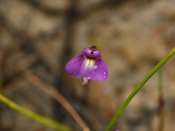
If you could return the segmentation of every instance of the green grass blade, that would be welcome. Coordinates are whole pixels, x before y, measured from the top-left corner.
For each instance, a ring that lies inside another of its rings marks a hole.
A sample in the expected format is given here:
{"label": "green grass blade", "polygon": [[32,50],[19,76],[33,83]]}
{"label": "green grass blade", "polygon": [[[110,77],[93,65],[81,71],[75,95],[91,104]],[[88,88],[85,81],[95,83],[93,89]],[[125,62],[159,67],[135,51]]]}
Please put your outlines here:
{"label": "green grass blade", "polygon": [[112,128],[116,123],[119,118],[124,111],[127,106],[133,98],[137,93],[150,78],[164,65],[175,53],[175,48],[174,48],[158,63],[146,76],[133,91],[128,97],[118,110],[117,112],[109,124],[106,129],[106,131],[110,131]]}
{"label": "green grass blade", "polygon": [[38,114],[32,112],[18,105],[12,101],[0,94],[0,101],[8,106],[12,109],[24,115],[25,116],[34,120],[37,122],[38,122],[46,126],[56,130],[59,131],[68,131],[72,130],[68,127],[57,122],[42,116]]}

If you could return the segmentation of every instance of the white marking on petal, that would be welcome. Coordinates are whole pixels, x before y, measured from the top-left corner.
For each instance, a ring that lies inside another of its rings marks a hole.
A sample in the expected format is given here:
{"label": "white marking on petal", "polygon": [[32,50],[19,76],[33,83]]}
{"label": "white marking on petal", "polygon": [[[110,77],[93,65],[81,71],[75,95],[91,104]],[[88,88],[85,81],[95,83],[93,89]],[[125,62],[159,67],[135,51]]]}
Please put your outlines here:
{"label": "white marking on petal", "polygon": [[85,62],[85,67],[88,68],[93,68],[95,64],[95,60],[91,59],[86,59]]}
{"label": "white marking on petal", "polygon": [[94,65],[94,67],[92,68],[97,69],[98,67],[98,65]]}
{"label": "white marking on petal", "polygon": [[89,77],[86,78],[91,79],[90,75]]}

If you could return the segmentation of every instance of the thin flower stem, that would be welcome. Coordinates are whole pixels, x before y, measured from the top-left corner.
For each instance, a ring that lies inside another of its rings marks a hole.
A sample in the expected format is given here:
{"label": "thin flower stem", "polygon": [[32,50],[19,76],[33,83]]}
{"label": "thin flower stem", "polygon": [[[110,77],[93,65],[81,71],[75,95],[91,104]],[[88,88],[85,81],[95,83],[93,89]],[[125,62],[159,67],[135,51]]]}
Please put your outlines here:
{"label": "thin flower stem", "polygon": [[159,111],[158,109],[159,113],[159,125],[158,129],[159,131],[163,131],[164,129],[164,105],[163,90],[163,81],[162,68],[160,68],[158,72],[158,88],[159,92],[158,101],[158,107]]}
{"label": "thin flower stem", "polygon": [[2,89],[2,80],[0,75],[0,92]]}
{"label": "thin flower stem", "polygon": [[3,84],[2,78],[1,75],[1,68],[0,71],[0,92],[2,90]]}
{"label": "thin flower stem", "polygon": [[32,119],[46,126],[56,130],[59,131],[69,131],[72,130],[68,127],[61,124],[57,122],[42,116],[38,114],[32,112],[18,105],[1,94],[0,95],[0,101],[8,106],[12,109],[26,116],[27,117]]}
{"label": "thin flower stem", "polygon": [[175,54],[175,48],[174,48],[158,63],[146,76],[133,91],[128,97],[118,110],[117,112],[109,124],[106,129],[106,131],[110,131],[112,128],[116,123],[119,118],[124,111],[127,106],[133,98],[143,86],[159,69]]}
{"label": "thin flower stem", "polygon": [[162,96],[163,94],[163,80],[162,73],[162,69],[160,67],[158,74],[158,81],[159,95]]}

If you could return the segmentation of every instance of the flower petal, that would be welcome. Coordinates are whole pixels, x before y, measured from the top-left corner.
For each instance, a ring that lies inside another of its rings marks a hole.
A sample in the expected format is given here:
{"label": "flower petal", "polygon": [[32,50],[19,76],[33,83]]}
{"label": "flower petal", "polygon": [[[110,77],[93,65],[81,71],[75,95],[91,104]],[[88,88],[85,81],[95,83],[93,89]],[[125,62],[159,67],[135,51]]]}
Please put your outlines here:
{"label": "flower petal", "polygon": [[97,59],[93,69],[88,73],[89,77],[86,77],[93,80],[101,81],[104,81],[108,78],[109,74],[107,66],[103,60],[101,59],[98,60]]}
{"label": "flower petal", "polygon": [[77,56],[73,58],[66,64],[65,69],[69,74],[79,76],[81,68],[85,58],[81,55]]}
{"label": "flower petal", "polygon": [[86,66],[86,60],[88,59],[85,59],[82,65],[81,66],[81,67],[77,75],[77,76],[82,77],[84,77],[90,79],[99,81],[103,81],[107,79],[109,75],[108,69],[105,63],[102,59],[97,60],[96,59],[94,64],[93,67],[90,63],[89,65],[91,66]]}

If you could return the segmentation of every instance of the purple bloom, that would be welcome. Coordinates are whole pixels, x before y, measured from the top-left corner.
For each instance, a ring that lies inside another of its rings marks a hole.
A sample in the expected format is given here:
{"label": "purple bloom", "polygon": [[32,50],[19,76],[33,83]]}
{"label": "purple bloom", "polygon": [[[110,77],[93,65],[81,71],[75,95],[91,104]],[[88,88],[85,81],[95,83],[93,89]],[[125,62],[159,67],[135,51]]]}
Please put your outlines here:
{"label": "purple bloom", "polygon": [[105,63],[101,58],[101,54],[100,51],[97,50],[95,46],[93,46],[89,48],[85,48],[81,53],[81,55],[79,55],[70,60],[66,65],[65,69],[69,74],[81,77],[85,78],[84,79],[84,85],[87,85],[88,81],[88,79],[100,81],[103,81],[107,79],[109,75],[108,69]]}

